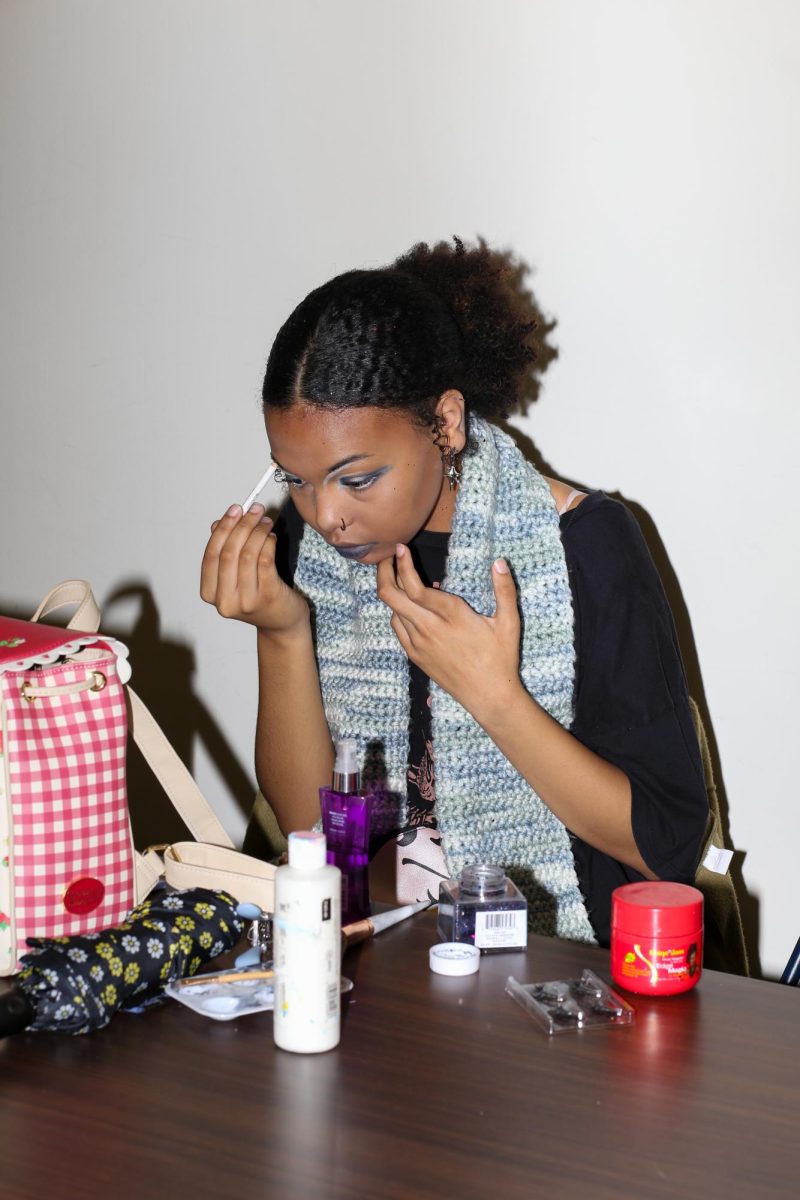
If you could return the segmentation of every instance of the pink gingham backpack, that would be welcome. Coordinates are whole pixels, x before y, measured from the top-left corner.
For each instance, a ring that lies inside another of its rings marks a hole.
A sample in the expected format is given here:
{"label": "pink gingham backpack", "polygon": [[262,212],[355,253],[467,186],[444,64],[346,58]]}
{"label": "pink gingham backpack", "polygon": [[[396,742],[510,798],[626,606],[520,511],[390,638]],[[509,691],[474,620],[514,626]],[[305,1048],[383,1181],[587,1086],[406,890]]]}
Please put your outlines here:
{"label": "pink gingham backpack", "polygon": [[[176,887],[201,886],[222,889],[272,912],[274,867],[236,852],[227,833],[145,706],[126,684],[130,674],[127,649],[115,639],[96,633],[101,617],[87,582],[72,580],[53,589],[29,622],[0,616],[0,976],[14,972],[29,937],[56,937],[95,932],[118,924],[163,874]],[[126,792],[126,759],[130,709],[132,735],[196,841],[168,846],[163,856],[152,850],[140,855],[133,850]],[[58,608],[78,605],[67,629],[37,623]]]}

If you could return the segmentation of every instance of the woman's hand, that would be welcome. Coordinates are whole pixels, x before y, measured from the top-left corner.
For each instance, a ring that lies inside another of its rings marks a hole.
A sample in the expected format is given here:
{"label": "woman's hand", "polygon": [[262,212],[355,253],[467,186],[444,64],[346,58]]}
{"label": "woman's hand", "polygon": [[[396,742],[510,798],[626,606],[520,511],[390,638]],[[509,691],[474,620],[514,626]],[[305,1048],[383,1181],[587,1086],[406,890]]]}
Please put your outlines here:
{"label": "woman's hand", "polygon": [[280,578],[275,566],[276,537],[272,530],[272,521],[266,516],[263,505],[253,504],[245,515],[239,505],[232,505],[221,520],[214,522],[202,563],[200,592],[203,600],[215,606],[222,616],[250,623],[266,633],[291,633],[308,627],[309,609],[303,597]]}
{"label": "woman's hand", "polygon": [[505,561],[499,558],[492,567],[492,581],[496,603],[495,615],[487,617],[475,612],[464,600],[449,593],[426,587],[418,575],[407,547],[398,544],[394,570],[390,559],[382,561],[377,567],[378,597],[394,611],[390,625],[409,658],[483,724],[493,710],[512,701],[523,688],[519,675],[520,625],[516,588]]}
{"label": "woman's hand", "polygon": [[570,831],[608,855],[635,868],[648,878],[656,878],[642,859],[633,836],[631,818],[631,784],[622,770],[588,749],[554,719],[525,691],[519,676],[520,626],[516,589],[505,561],[497,559],[491,571],[497,610],[492,617],[483,617],[458,597],[423,586],[406,547],[398,546],[395,570],[390,559],[378,564],[378,595],[393,610],[392,628],[410,659],[456,699],[486,731],[506,758]]}

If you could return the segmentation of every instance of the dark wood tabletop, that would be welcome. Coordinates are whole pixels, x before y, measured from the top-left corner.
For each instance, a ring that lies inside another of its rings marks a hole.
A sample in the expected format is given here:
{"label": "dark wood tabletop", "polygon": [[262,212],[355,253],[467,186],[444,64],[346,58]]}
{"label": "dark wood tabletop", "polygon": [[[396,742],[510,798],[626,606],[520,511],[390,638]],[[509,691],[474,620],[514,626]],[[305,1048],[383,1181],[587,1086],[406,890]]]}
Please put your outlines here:
{"label": "dark wood tabletop", "polygon": [[118,1014],[105,1030],[81,1037],[23,1033],[0,1043],[0,1195],[6,1200],[54,1200],[106,1196],[119,1200],[224,1197],[540,1197],[568,1198],[795,1197],[800,1193],[800,992],[795,988],[706,972],[694,991],[660,1001],[629,996],[637,1012],[632,1028],[589,1030],[548,1039],[503,989],[509,973],[524,982],[573,977],[588,965],[609,981],[607,951],[534,937],[526,954],[483,956],[479,975],[448,979],[429,972],[428,948],[436,938],[432,914],[423,914],[346,953],[342,972],[354,981],[338,1049],[323,1055],[295,1056],[273,1047],[270,1013],[260,1013],[227,1023],[211,1021],[173,1002],[142,1015]]}

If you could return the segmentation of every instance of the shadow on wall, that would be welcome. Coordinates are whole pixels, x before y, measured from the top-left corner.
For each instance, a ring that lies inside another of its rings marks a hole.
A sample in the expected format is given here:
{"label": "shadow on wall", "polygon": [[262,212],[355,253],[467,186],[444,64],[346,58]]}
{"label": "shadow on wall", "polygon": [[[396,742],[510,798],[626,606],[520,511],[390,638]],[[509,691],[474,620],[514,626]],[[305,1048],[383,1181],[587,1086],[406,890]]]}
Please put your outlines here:
{"label": "shadow on wall", "polygon": [[[192,650],[184,644],[164,639],[161,634],[159,613],[151,589],[141,581],[127,581],[107,596],[102,630],[129,646],[135,690],[150,710],[184,764],[191,770],[195,737],[202,742],[230,794],[246,815],[251,811],[255,792],[255,783],[237,759],[211,713],[193,691],[194,657]],[[140,849],[151,844],[185,839],[191,837],[139,752],[132,748],[128,758],[128,791],[135,845]],[[118,630],[113,623],[113,607],[117,602],[139,601],[139,614],[132,628]],[[112,619],[105,617],[107,609]]]}

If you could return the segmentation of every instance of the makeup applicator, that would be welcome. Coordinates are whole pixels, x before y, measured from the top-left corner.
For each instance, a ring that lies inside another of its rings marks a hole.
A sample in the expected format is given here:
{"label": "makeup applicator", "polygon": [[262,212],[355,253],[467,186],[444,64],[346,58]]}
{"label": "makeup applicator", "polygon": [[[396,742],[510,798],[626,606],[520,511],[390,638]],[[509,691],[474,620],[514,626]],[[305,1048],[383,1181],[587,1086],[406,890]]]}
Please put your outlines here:
{"label": "makeup applicator", "polygon": [[388,928],[431,906],[431,901],[425,900],[382,912],[344,926],[341,930],[343,950],[362,941],[367,940]]}
{"label": "makeup applicator", "polygon": [[277,465],[272,461],[242,505],[242,510],[246,513],[252,504],[268,483],[271,480],[277,469]]}

